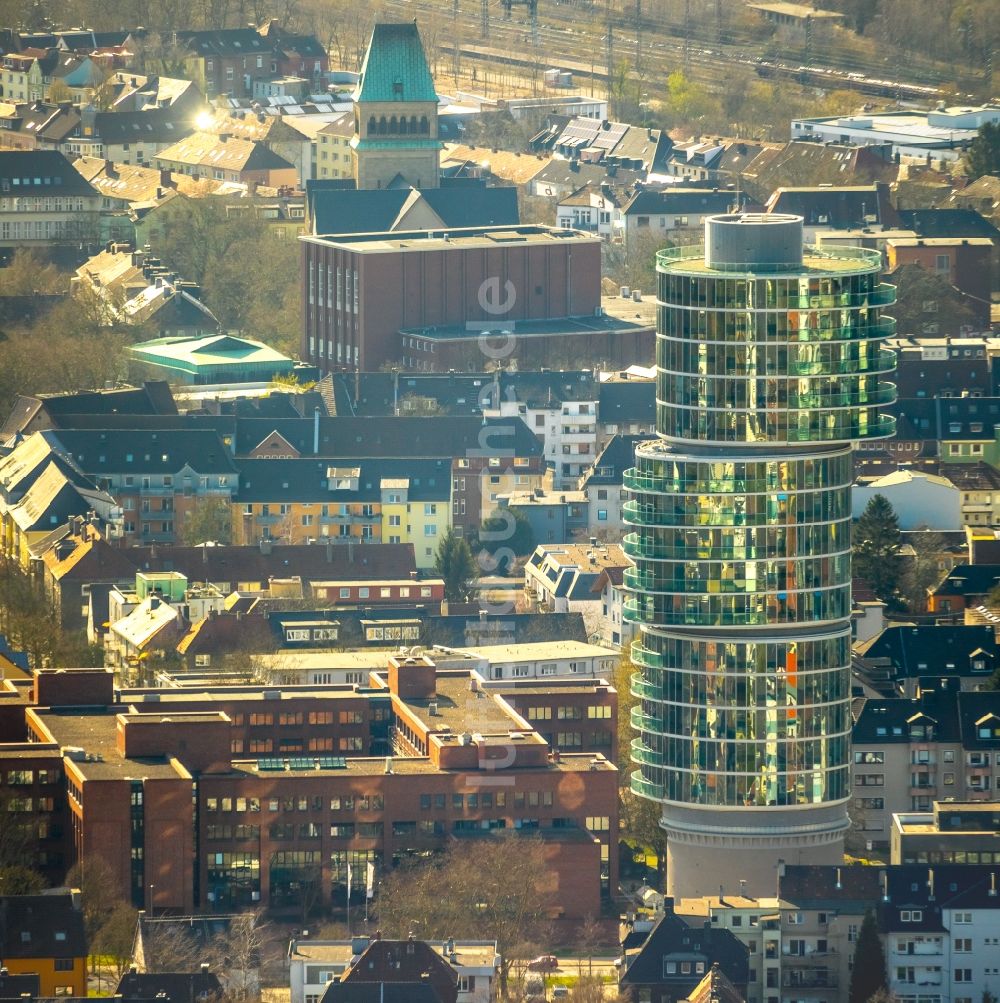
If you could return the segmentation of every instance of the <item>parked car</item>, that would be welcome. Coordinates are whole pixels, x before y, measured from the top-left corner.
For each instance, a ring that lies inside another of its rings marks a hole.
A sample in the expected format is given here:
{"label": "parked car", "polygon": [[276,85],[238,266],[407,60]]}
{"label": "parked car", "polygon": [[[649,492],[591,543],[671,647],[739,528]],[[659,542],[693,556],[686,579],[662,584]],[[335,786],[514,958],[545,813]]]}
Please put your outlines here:
{"label": "parked car", "polygon": [[558,959],[552,955],[543,955],[532,960],[527,967],[529,971],[556,971],[559,967]]}

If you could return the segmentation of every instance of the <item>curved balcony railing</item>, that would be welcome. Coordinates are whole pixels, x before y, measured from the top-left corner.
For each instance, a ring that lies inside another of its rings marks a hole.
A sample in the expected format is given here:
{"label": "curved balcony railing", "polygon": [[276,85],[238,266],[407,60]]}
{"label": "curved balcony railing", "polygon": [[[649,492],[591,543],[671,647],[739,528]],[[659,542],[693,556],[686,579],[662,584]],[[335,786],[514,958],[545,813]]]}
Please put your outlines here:
{"label": "curved balcony railing", "polygon": [[[771,627],[802,624],[816,625],[843,621],[849,614],[849,585],[838,585],[828,591],[829,597],[821,607],[789,608],[784,610],[788,615],[781,615],[783,608],[772,609],[763,601],[776,599],[776,593],[772,592],[691,594],[684,597],[713,600],[729,598],[733,595],[745,595],[750,605],[739,611],[716,609],[710,606],[697,610],[686,609],[677,611],[662,609],[650,611],[633,598],[625,600],[623,604],[623,619],[629,623],[651,624],[658,627]],[[808,597],[812,593],[805,591],[796,593],[799,597]]]}
{"label": "curved balcony railing", "polygon": [[[752,581],[752,587],[744,580],[716,580],[709,584],[702,577],[688,578],[672,578],[668,576],[644,573],[636,569],[626,569],[624,573],[624,588],[647,595],[718,596],[746,594],[751,589],[756,594],[802,593],[841,586],[846,587],[849,582],[849,565],[845,554],[841,564],[841,573],[837,574],[836,565],[831,566],[822,576],[814,572],[813,581],[796,582],[790,574],[787,580],[780,581],[765,572]],[[829,560],[828,556],[820,554],[778,559],[771,563],[782,566],[792,563],[805,566],[802,571],[809,571],[808,562],[819,562]]]}
{"label": "curved balcony railing", "polygon": [[[780,270],[802,271],[808,259],[856,263],[859,271],[882,267],[882,254],[879,250],[831,245],[804,245],[803,258],[797,261],[782,263],[770,263],[761,267],[761,271],[768,273]],[[672,264],[684,261],[704,261],[706,252],[702,245],[697,244],[664,248],[656,252],[657,267],[669,268]],[[745,263],[721,263],[711,266],[711,270],[729,273],[757,274],[756,270],[747,270]]]}
{"label": "curved balcony railing", "polygon": [[[662,700],[662,693],[659,688],[650,683],[644,679],[637,673],[630,675],[630,693],[635,696],[641,699],[645,699]],[[633,655],[633,662],[635,662],[635,656]]]}
{"label": "curved balcony railing", "polygon": [[634,763],[642,765],[647,765],[661,767],[665,764],[663,755],[648,748],[644,743],[641,738],[633,738],[630,743],[630,760]]}
{"label": "curved balcony railing", "polygon": [[634,771],[630,776],[630,789],[636,795],[655,800],[662,800],[664,796],[664,787],[646,780],[642,775],[640,771]]}
{"label": "curved balcony railing", "polygon": [[[851,360],[844,362],[822,361],[823,360],[797,361],[789,364],[788,371],[789,377],[798,377],[855,374],[879,374],[893,372],[897,365],[897,356],[895,350],[881,349],[872,360]],[[870,364],[864,366],[864,361]]]}
{"label": "curved balcony railing", "polygon": [[[898,322],[892,317],[880,316],[877,320],[851,324],[819,327],[802,326],[783,330],[779,336],[777,331],[757,333],[753,326],[729,327],[711,334],[709,328],[701,329],[700,324],[682,326],[679,330],[664,329],[657,333],[661,341],[688,343],[697,341],[712,346],[739,347],[753,344],[759,347],[792,349],[805,345],[828,345],[844,343],[875,343],[896,336]],[[662,304],[665,310],[676,309],[670,304]],[[745,315],[745,309],[739,307],[740,316]]]}

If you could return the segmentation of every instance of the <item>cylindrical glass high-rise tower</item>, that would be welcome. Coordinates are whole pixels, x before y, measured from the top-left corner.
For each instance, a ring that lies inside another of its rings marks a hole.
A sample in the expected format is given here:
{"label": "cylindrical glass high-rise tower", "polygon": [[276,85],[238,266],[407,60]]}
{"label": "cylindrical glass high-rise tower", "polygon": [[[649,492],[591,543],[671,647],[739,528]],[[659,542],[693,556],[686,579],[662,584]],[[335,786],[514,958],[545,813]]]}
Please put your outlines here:
{"label": "cylindrical glass high-rise tower", "polygon": [[626,472],[626,552],[636,564],[626,572],[626,616],[642,626],[633,648],[635,709],[632,790],[662,804],[668,850],[668,891],[675,896],[701,895],[745,879],[750,893],[774,895],[776,863],[840,863],[850,787],[851,442],[892,435],[895,420],[878,412],[896,393],[884,377],[894,369],[895,355],[880,345],[894,330],[880,309],[894,301],[894,288],[880,282],[881,255],[859,248],[803,247],[800,216],[736,214],[707,219],[705,247],[670,248],[658,253],[657,440],[638,445],[634,468]]}

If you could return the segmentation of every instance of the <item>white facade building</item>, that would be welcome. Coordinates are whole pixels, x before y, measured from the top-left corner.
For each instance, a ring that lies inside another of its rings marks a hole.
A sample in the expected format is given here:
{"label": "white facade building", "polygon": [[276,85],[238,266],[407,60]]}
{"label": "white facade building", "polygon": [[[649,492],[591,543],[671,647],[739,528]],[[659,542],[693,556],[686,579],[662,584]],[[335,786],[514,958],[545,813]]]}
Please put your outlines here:
{"label": "white facade building", "polygon": [[[330,982],[338,980],[345,970],[369,945],[369,937],[356,937],[346,941],[294,940],[290,942],[287,957],[289,973],[290,1003],[320,1003]],[[458,975],[458,1003],[491,1003],[495,996],[495,988],[501,961],[495,941],[450,941],[430,942],[431,947],[452,965]]]}
{"label": "white facade building", "polygon": [[905,158],[925,160],[930,157],[937,161],[955,162],[974,138],[982,124],[1000,122],[1000,106],[939,108],[931,111],[908,110],[818,118],[793,119],[791,123],[791,140],[806,139],[866,146],[891,143],[893,154]]}
{"label": "white facade building", "polygon": [[899,470],[862,485],[855,485],[852,492],[852,514],[856,519],[862,514],[870,499],[876,495],[883,495],[891,504],[899,520],[900,528],[905,531],[924,529],[943,531],[959,530],[963,527],[962,492],[946,478],[918,471]]}

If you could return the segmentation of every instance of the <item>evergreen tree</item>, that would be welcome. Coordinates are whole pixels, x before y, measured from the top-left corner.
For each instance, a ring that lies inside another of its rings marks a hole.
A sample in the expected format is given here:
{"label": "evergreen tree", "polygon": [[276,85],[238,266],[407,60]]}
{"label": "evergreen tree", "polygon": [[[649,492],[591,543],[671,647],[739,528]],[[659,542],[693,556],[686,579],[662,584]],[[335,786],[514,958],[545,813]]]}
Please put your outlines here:
{"label": "evergreen tree", "polygon": [[977,179],[985,175],[1000,173],[1000,123],[989,122],[984,124],[979,130],[978,134],[969,147],[966,157],[967,167],[972,178]]}
{"label": "evergreen tree", "polygon": [[852,965],[848,999],[849,1003],[868,1003],[877,994],[887,989],[885,956],[874,913],[868,910],[860,927]]}
{"label": "evergreen tree", "polygon": [[435,564],[435,573],[444,580],[444,597],[450,602],[460,602],[466,599],[470,583],[477,575],[477,567],[468,542],[457,534],[450,528],[439,544]]}
{"label": "evergreen tree", "polygon": [[506,575],[511,572],[514,558],[529,555],[535,550],[536,542],[532,526],[522,512],[510,508],[496,511],[483,522],[470,545],[485,572]]}
{"label": "evergreen tree", "polygon": [[888,603],[893,601],[901,581],[903,559],[901,553],[902,540],[897,517],[889,501],[882,494],[876,494],[870,500],[854,528],[853,563],[853,574],[867,582],[878,598]]}

